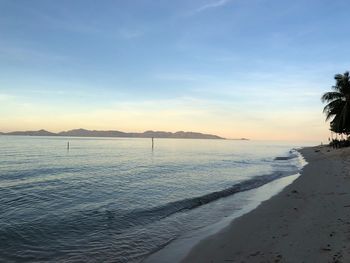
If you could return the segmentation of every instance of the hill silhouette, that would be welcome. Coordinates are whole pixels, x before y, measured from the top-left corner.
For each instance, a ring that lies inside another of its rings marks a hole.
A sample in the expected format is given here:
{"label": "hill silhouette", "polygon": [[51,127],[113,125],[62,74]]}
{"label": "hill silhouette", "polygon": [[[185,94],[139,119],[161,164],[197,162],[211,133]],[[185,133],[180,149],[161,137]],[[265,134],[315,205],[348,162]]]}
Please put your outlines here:
{"label": "hill silhouette", "polygon": [[56,133],[50,132],[42,129],[37,131],[17,131],[4,133],[0,133],[2,135],[16,135],[39,136],[58,136],[81,137],[118,137],[141,138],[175,138],[198,139],[225,139],[225,138],[215,135],[196,132],[192,132],[178,131],[174,133],[170,132],[160,131],[154,131],[150,130],[142,133],[130,133],[114,130],[89,130],[80,128]]}

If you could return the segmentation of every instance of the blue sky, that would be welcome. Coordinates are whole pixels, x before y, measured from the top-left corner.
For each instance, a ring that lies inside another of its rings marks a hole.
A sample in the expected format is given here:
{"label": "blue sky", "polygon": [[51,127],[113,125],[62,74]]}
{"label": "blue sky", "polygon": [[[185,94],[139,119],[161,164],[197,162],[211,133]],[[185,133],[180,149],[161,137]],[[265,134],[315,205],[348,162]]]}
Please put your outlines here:
{"label": "blue sky", "polygon": [[215,133],[229,138],[248,137],[259,139],[308,139],[325,140],[328,136],[327,126],[324,121],[320,96],[332,86],[334,74],[344,72],[349,69],[349,57],[346,52],[350,42],[347,26],[350,21],[347,9],[348,1],[309,0],[284,1],[268,0],[210,0],[170,1],[164,0],[92,1],[84,0],[66,1],[34,0],[30,1],[0,0],[0,102],[2,106],[0,113],[1,131],[45,128],[55,131],[82,127],[92,129],[116,129],[128,131],[159,130],[188,130]]}

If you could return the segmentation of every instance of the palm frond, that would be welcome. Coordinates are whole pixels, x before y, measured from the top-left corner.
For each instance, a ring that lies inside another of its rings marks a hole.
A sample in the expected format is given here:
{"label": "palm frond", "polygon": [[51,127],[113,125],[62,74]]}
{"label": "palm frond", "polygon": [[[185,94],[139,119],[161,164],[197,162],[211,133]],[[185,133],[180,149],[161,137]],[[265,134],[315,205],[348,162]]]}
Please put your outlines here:
{"label": "palm frond", "polygon": [[341,110],[343,107],[345,103],[345,101],[338,99],[339,100],[334,100],[329,103],[324,107],[323,112],[326,113],[330,112],[331,111],[337,110]]}
{"label": "palm frond", "polygon": [[335,101],[333,100],[342,99],[344,96],[339,92],[327,92],[322,95],[321,100],[323,103],[326,102]]}
{"label": "palm frond", "polygon": [[327,121],[332,117],[340,114],[338,113],[341,112],[343,107],[344,106],[340,105],[339,106],[329,109],[325,110],[324,108],[324,112],[326,115],[326,121]]}
{"label": "palm frond", "polygon": [[344,129],[348,127],[349,125],[350,127],[349,119],[350,121],[350,116],[349,103],[347,102],[346,101],[345,106],[344,104],[340,117],[341,115],[341,124]]}
{"label": "palm frond", "polygon": [[321,100],[324,103],[328,103],[323,110],[326,116],[326,121],[331,119],[330,123],[330,127],[332,131],[339,133],[350,133],[350,72],[346,72],[343,74],[336,74],[334,77],[336,83],[332,88],[332,92],[327,92],[322,95]]}

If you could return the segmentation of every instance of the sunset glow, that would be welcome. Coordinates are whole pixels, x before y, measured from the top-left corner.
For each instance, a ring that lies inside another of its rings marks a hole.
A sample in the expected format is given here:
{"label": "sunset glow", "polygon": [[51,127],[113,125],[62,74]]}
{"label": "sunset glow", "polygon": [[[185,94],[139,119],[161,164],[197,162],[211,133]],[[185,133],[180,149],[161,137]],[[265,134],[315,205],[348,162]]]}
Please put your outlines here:
{"label": "sunset glow", "polygon": [[[60,1],[56,2],[34,1],[1,1],[0,48],[0,126],[2,131],[45,129],[55,131],[77,128],[131,131],[157,130],[176,131],[180,130],[212,133],[229,138],[247,137],[252,139],[309,140],[325,141],[330,135],[322,113],[321,95],[333,85],[333,74],[347,70],[349,59],[341,54],[350,41],[335,24],[344,24],[347,17],[344,1],[336,1],[329,5],[315,1],[280,2],[275,1],[165,1],[157,4],[153,1],[103,2],[96,8],[93,1]],[[327,20],[322,16],[327,11]]]}

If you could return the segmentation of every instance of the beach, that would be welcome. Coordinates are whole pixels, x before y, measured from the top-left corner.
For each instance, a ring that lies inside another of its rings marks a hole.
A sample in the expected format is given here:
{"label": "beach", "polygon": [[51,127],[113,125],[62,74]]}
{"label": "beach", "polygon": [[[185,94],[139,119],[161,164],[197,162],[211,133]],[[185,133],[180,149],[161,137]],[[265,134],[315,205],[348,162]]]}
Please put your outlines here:
{"label": "beach", "polygon": [[301,176],[277,195],[264,202],[256,209],[234,220],[230,225],[219,232],[203,240],[191,250],[189,254],[181,261],[185,263],[202,262],[288,262],[350,262],[350,177],[349,172],[350,148],[334,149],[324,146],[304,148],[300,151],[308,163],[303,169]]}

